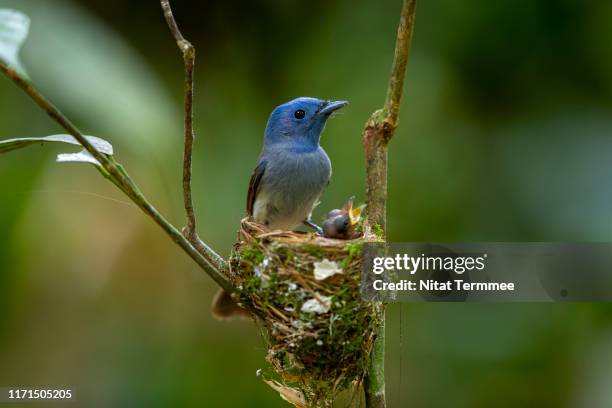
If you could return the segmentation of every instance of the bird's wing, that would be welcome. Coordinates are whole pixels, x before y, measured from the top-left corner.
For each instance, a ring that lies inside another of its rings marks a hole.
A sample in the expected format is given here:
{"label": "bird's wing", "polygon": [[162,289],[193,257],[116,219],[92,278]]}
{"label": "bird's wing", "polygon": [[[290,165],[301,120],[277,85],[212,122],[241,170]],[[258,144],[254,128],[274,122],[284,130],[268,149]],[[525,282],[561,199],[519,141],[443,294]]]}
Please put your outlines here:
{"label": "bird's wing", "polygon": [[258,163],[250,179],[247,197],[247,212],[249,216],[253,216],[253,211],[255,200],[260,188],[260,183],[264,173],[267,161],[263,160]]}

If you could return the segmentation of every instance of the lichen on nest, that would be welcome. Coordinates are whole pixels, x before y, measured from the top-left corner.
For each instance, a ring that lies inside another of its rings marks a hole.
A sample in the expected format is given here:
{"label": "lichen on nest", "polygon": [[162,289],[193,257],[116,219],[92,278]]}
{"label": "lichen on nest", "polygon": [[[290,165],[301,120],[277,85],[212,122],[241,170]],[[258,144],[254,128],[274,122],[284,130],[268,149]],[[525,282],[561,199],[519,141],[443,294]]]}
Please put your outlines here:
{"label": "lichen on nest", "polygon": [[264,230],[260,225],[244,219],[231,259],[230,278],[238,291],[238,302],[253,312],[264,327],[264,337],[268,346],[267,358],[285,386],[300,390],[309,406],[329,406],[340,391],[360,384],[364,377],[380,317],[380,304],[365,301],[360,294],[363,246],[365,242],[377,239],[375,235],[366,233],[359,238],[351,240],[328,239],[309,233]]}

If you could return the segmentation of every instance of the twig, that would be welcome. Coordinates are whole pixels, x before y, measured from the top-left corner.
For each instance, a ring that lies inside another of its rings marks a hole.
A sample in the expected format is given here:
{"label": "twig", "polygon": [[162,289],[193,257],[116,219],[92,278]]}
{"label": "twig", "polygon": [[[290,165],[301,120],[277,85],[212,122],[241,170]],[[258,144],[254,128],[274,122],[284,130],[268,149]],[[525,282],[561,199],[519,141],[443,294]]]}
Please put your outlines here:
{"label": "twig", "polygon": [[65,115],[46,98],[29,82],[22,77],[14,70],[0,63],[0,71],[10,79],[27,94],[31,97],[36,104],[41,108],[56,122],[70,134],[100,163],[101,167],[97,167],[103,175],[111,181],[133,201],[137,206],[154,220],[167,234],[175,242],[217,283],[228,292],[232,292],[236,290],[227,279],[220,268],[200,254],[194,247],[173,225],[169,223],[145,197],[121,165],[114,160],[111,156],[107,156],[98,151],[84,136]]}
{"label": "twig", "polygon": [[194,81],[195,49],[191,43],[185,39],[180,30],[173,15],[169,0],[159,0],[168,26],[183,57],[185,73],[184,98],[184,141],[183,164],[183,180],[182,178],[183,189],[184,205],[186,213],[186,227],[182,230],[183,234],[199,252],[218,268],[223,270],[226,269],[227,265],[224,259],[202,241],[197,234],[197,228],[196,217],[194,211],[192,193],[192,165],[193,145],[195,137],[193,126],[193,103]]}
{"label": "twig", "polygon": [[402,96],[407,64],[409,58],[411,41],[412,41],[416,8],[416,0],[404,0],[402,12],[398,29],[391,77],[389,82],[385,105],[386,116],[385,121],[390,127],[387,131],[387,143],[393,135],[397,123]]}
{"label": "twig", "polygon": [[363,133],[363,139],[365,154],[367,178],[367,191],[368,219],[370,224],[377,224],[384,232],[386,228],[387,169],[387,160],[388,144],[392,137],[397,126],[400,105],[413,30],[416,7],[416,0],[404,0],[400,22],[398,29],[392,72],[388,87],[384,108],[373,113],[366,124]]}
{"label": "twig", "polygon": [[187,219],[186,234],[189,238],[196,230],[196,221],[193,206],[191,187],[192,161],[192,154],[194,138],[193,123],[193,75],[195,59],[195,50],[191,43],[184,38],[181,33],[174,18],[170,5],[169,0],[160,0],[165,19],[170,30],[183,57],[185,72],[184,116],[184,143],[183,166],[183,187],[184,203]]}
{"label": "twig", "polygon": [[[388,87],[384,108],[375,112],[369,119],[363,131],[363,138],[366,166],[366,181],[368,213],[368,222],[372,225],[378,225],[386,235],[387,166],[388,160],[388,144],[392,137],[397,126],[406,68],[408,60],[413,31],[416,8],[416,0],[404,0],[397,34],[392,71]],[[384,362],[385,356],[384,327],[385,310],[382,304],[380,315],[381,321],[370,360],[368,372],[364,384],[367,408],[380,408],[386,406],[385,395]]]}

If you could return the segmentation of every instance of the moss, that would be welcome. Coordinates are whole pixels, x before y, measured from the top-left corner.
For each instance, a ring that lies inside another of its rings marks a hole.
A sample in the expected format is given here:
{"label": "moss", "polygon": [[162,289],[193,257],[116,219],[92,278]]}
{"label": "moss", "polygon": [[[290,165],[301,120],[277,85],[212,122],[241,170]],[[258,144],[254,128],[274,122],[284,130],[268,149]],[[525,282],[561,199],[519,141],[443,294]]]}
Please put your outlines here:
{"label": "moss", "polygon": [[363,220],[357,224],[355,228],[355,232],[356,236],[362,236],[364,232],[364,224]]}
{"label": "moss", "polygon": [[380,225],[381,224],[374,224],[370,227],[372,227],[372,231],[377,237],[382,238],[384,237],[385,233],[383,229]]}
{"label": "moss", "polygon": [[307,244],[302,246],[302,251],[315,257],[320,259],[323,258],[324,253],[321,247],[315,245],[309,244]]}
{"label": "moss", "polygon": [[355,243],[350,243],[344,246],[343,250],[348,254],[344,257],[340,263],[341,269],[345,269],[349,266],[351,262],[360,257],[363,251],[363,242],[359,242]]}
{"label": "moss", "polygon": [[295,252],[289,248],[287,247],[281,247],[275,252],[278,256],[280,261],[284,264],[292,264],[295,258]]}
{"label": "moss", "polygon": [[255,245],[245,247],[240,250],[240,255],[243,261],[256,265],[260,264],[264,260],[265,256],[262,251],[259,247]]}
{"label": "moss", "polygon": [[350,257],[355,257],[361,255],[361,254],[363,250],[363,242],[357,242],[355,243],[350,243],[344,246],[344,251],[346,251]]}
{"label": "moss", "polygon": [[370,121],[374,124],[382,124],[384,121],[386,115],[386,111],[383,109],[379,109],[375,111],[374,111],[370,117]]}

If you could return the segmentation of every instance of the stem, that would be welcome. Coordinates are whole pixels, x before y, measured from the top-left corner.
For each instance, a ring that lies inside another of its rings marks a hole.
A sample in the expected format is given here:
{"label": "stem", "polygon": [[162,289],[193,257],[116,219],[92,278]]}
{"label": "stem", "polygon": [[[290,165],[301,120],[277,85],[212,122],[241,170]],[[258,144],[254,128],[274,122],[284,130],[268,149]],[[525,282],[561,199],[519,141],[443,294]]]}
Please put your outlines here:
{"label": "stem", "polygon": [[[416,0],[404,0],[397,35],[391,76],[383,109],[374,112],[367,122],[363,132],[363,138],[366,167],[368,222],[379,226],[386,235],[387,170],[388,156],[388,144],[392,137],[398,124],[398,118],[413,31],[416,8]],[[380,315],[381,321],[374,344],[367,376],[365,380],[366,407],[372,408],[386,407],[385,396],[384,361],[385,357],[385,308],[382,304]]]}
{"label": "stem", "polygon": [[385,322],[383,318],[380,324],[377,338],[375,342],[372,352],[369,372],[365,379],[364,384],[366,399],[366,407],[371,408],[385,407],[385,390],[384,373],[385,367],[384,363],[385,353]]}
{"label": "stem", "polygon": [[385,104],[386,116],[385,121],[390,124],[393,129],[389,131],[387,142],[392,136],[397,123],[402,96],[407,64],[409,58],[414,26],[414,22],[416,10],[416,0],[404,0],[400,21],[398,29],[391,76],[388,87]]}
{"label": "stem", "polygon": [[185,74],[184,95],[184,141],[183,164],[183,179],[182,177],[184,205],[186,214],[186,225],[182,232],[183,234],[200,253],[219,269],[223,270],[227,268],[227,264],[224,259],[202,241],[197,234],[197,226],[193,203],[192,192],[192,167],[193,145],[195,137],[193,126],[193,105],[194,81],[195,49],[191,43],[184,38],[177,24],[171,9],[169,0],[160,0],[160,2],[166,22],[183,57]]}
{"label": "stem", "polygon": [[217,283],[224,289],[230,293],[236,290],[216,265],[204,257],[173,225],[169,223],[145,197],[121,165],[111,157],[101,153],[93,146],[65,115],[46,98],[29,82],[22,77],[14,70],[0,63],[0,71],[4,74],[33,99],[36,104],[40,107],[56,122],[77,140],[100,164],[99,170],[135,203],[139,208],[153,219],[168,235],[176,243]]}

